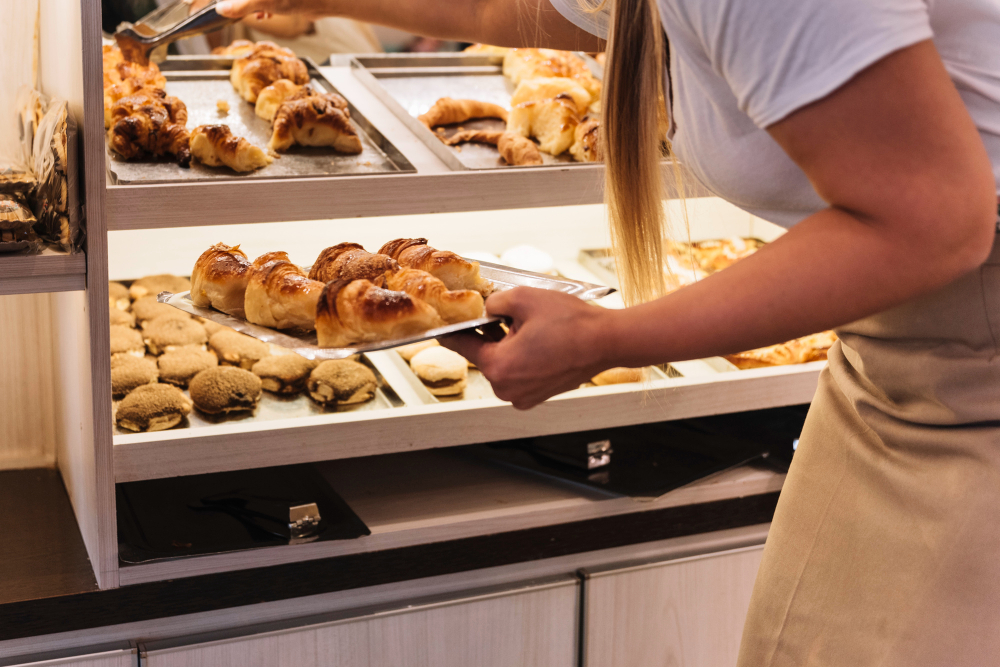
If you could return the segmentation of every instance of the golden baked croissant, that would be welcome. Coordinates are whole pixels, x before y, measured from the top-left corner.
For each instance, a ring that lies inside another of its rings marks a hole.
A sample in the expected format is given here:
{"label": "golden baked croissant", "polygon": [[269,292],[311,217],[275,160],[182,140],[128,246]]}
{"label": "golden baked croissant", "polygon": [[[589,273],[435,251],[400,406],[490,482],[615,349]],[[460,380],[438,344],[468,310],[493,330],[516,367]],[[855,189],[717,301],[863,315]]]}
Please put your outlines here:
{"label": "golden baked croissant", "polygon": [[187,110],[183,102],[157,88],[143,88],[133,94],[119,99],[111,108],[111,126],[108,132],[108,142],[112,149],[126,159],[148,154],[153,156],[174,155],[180,165],[186,167],[190,161],[189,134],[186,128]]}
{"label": "golden baked croissant", "polygon": [[260,148],[252,144],[244,138],[233,135],[229,127],[225,125],[203,125],[197,127],[191,132],[190,149],[193,156],[206,165],[215,167],[224,165],[238,172],[246,172],[261,168],[271,163],[273,159]]}
{"label": "golden baked croissant", "polygon": [[309,278],[325,283],[335,280],[347,280],[366,279],[374,281],[386,273],[398,271],[400,266],[395,260],[383,254],[367,252],[360,244],[346,242],[324,249],[310,269]]}
{"label": "golden baked croissant", "polygon": [[453,135],[444,142],[449,145],[455,145],[467,142],[485,143],[497,146],[501,155],[508,164],[519,166],[529,166],[542,165],[543,161],[536,145],[529,139],[513,132],[485,130],[464,130]]}
{"label": "golden baked croissant", "polygon": [[277,111],[281,104],[287,100],[301,99],[317,93],[307,85],[299,85],[287,79],[280,79],[261,90],[257,98],[255,106],[255,112],[257,116],[271,123]]}
{"label": "golden baked croissant", "polygon": [[401,339],[443,325],[443,321],[432,306],[403,292],[389,290],[375,285],[369,280],[331,281],[323,288],[316,310],[315,326],[319,345],[326,347],[342,347],[359,343]]}
{"label": "golden baked croissant", "polygon": [[308,70],[304,62],[297,58],[291,50],[283,48],[271,42],[258,42],[248,53],[234,61],[230,75],[230,81],[239,94],[248,102],[255,103],[261,90],[280,79],[287,79],[301,86],[309,81]]}
{"label": "golden baked croissant", "polygon": [[458,100],[446,97],[438,99],[428,111],[416,118],[428,128],[438,126],[459,123],[474,119],[485,118],[498,118],[506,122],[508,112],[503,107],[491,103],[465,99]]}
{"label": "golden baked croissant", "polygon": [[111,110],[114,104],[122,98],[135,93],[145,86],[139,79],[130,77],[116,84],[106,87],[104,91],[105,127],[107,130],[111,124]]}
{"label": "golden baked croissant", "polygon": [[290,262],[285,252],[270,252],[256,259],[252,265],[245,295],[244,307],[246,320],[252,323],[279,329],[299,328],[309,330],[315,327],[316,305],[324,285],[308,278],[301,268]]}
{"label": "golden baked croissant", "polygon": [[124,60],[119,51],[117,56],[109,55],[109,52],[104,52],[104,61],[103,80],[105,89],[120,83],[125,80],[131,78],[137,79],[145,87],[166,88],[166,79],[156,64],[151,62],[147,65],[142,65]]}
{"label": "golden baked croissant", "polygon": [[493,284],[480,276],[479,263],[467,260],[450,251],[437,250],[428,246],[426,238],[397,239],[382,246],[378,253],[387,255],[396,260],[402,266],[426,271],[442,281],[449,290],[475,290],[485,297],[493,291]]}
{"label": "golden baked croissant", "polygon": [[561,154],[573,144],[575,137],[575,130],[580,121],[572,96],[560,94],[556,98],[540,102],[528,102],[515,106],[510,115],[507,130],[527,137],[534,137],[538,139],[540,150],[555,155]]}
{"label": "golden baked croissant", "polygon": [[471,45],[463,50],[464,53],[484,55],[498,55],[503,56],[512,49],[508,47],[501,47],[477,43]]}
{"label": "golden baked croissant", "polygon": [[449,290],[441,280],[424,271],[410,268],[403,268],[394,273],[386,273],[377,284],[391,290],[403,292],[432,306],[447,324],[456,323],[479,318],[484,315],[484,298],[477,290]]}
{"label": "golden baked croissant", "polygon": [[570,148],[571,155],[579,162],[595,162],[601,160],[598,134],[600,127],[600,121],[590,118],[581,123],[575,128],[574,135],[574,142]]}
{"label": "golden baked croissant", "polygon": [[554,77],[573,79],[589,92],[592,102],[600,100],[601,84],[593,75],[582,60],[570,52],[549,49],[520,48],[512,49],[505,55],[502,73],[516,85],[525,79]]}
{"label": "golden baked croissant", "polygon": [[190,297],[194,304],[201,307],[211,307],[236,317],[243,318],[245,295],[251,269],[251,264],[244,252],[240,250],[239,245],[231,247],[223,243],[217,243],[201,254],[192,269]]}
{"label": "golden baked croissant", "polygon": [[328,146],[339,152],[349,154],[360,154],[363,149],[360,139],[351,123],[345,99],[335,94],[318,94],[304,98],[288,101],[280,105],[275,115],[269,148],[279,152],[287,150],[294,144],[305,146]]}
{"label": "golden baked croissant", "polygon": [[586,113],[591,101],[589,92],[570,78],[545,78],[527,79],[520,82],[511,97],[511,106],[515,107],[528,102],[540,102],[553,99],[560,95],[567,95],[573,99],[577,111],[581,116]]}
{"label": "golden baked croissant", "polygon": [[741,369],[748,369],[784,365],[797,364],[823,360],[827,359],[828,348],[838,339],[833,331],[825,331],[775,345],[725,356],[726,359]]}
{"label": "golden baked croissant", "polygon": [[253,41],[242,39],[236,39],[227,46],[220,46],[212,49],[212,55],[219,55],[237,57],[241,57],[251,52],[256,45]]}

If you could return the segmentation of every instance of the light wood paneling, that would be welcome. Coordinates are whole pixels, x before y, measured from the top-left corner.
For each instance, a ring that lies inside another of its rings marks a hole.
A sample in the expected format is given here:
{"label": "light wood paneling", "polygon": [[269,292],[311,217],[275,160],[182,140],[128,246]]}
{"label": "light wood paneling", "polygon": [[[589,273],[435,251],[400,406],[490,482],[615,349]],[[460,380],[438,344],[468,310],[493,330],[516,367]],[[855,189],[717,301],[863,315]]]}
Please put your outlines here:
{"label": "light wood paneling", "polygon": [[69,254],[46,247],[39,255],[22,255],[0,256],[0,295],[83,290],[86,284],[86,260],[83,254]]}
{"label": "light wood paneling", "polygon": [[137,653],[133,650],[120,650],[91,655],[32,662],[19,663],[9,667],[137,667]]}
{"label": "light wood paneling", "polygon": [[734,551],[595,575],[586,584],[586,667],[730,667],[735,666],[745,617],[763,549],[762,545]]}

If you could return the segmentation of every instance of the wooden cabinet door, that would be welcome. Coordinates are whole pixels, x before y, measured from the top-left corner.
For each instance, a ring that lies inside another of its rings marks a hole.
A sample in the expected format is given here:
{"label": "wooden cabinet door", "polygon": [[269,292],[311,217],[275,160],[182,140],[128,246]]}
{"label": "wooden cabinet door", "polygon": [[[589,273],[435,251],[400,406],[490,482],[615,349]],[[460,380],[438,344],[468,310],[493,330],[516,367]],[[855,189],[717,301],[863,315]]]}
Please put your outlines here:
{"label": "wooden cabinet door", "polygon": [[744,622],[763,547],[761,545],[716,554],[595,573],[585,584],[585,667],[731,667],[735,666]]}
{"label": "wooden cabinet door", "polygon": [[146,647],[142,667],[546,667],[576,667],[579,591],[577,581],[564,579],[558,583],[414,607],[332,622],[232,639],[163,648]]}

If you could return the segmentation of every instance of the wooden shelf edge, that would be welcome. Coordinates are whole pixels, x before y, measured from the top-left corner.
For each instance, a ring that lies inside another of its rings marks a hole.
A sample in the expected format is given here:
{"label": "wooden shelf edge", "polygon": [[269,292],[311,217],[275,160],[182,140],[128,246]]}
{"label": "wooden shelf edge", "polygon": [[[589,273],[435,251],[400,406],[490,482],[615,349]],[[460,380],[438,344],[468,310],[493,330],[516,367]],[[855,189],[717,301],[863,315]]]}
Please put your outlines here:
{"label": "wooden shelf edge", "polygon": [[86,257],[84,253],[71,254],[47,248],[42,253],[34,255],[0,255],[0,295],[41,293],[82,290],[86,288]]}

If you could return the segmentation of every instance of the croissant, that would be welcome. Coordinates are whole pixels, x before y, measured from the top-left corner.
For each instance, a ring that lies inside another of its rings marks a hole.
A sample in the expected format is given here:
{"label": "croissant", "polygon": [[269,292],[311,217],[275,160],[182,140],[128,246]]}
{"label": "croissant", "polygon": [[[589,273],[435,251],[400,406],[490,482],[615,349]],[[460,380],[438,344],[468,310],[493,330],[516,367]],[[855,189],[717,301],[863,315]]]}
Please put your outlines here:
{"label": "croissant", "polygon": [[335,94],[317,94],[306,98],[287,101],[280,105],[275,115],[269,148],[276,151],[285,151],[295,144],[306,146],[329,146],[339,152],[349,154],[360,154],[363,149],[360,139],[351,123],[345,99]]}
{"label": "croissant", "polygon": [[586,113],[591,101],[590,95],[587,90],[570,78],[545,78],[527,79],[520,82],[511,97],[511,106],[515,107],[528,102],[541,102],[553,99],[560,95],[567,95],[572,98],[578,114],[582,115]]}
{"label": "croissant", "polygon": [[417,238],[415,239],[398,239],[388,242],[379,250],[379,254],[384,254],[396,260],[401,266],[425,271],[443,282],[449,290],[474,290],[487,297],[493,290],[493,284],[480,276],[479,263],[462,258],[453,252],[437,250],[427,245],[427,239]]}
{"label": "croissant", "polygon": [[508,132],[484,130],[464,130],[453,135],[444,142],[449,145],[455,145],[466,142],[474,142],[491,144],[497,146],[501,155],[508,164],[519,166],[529,166],[542,165],[543,161],[536,145],[529,139],[513,132]]}
{"label": "croissant", "polygon": [[111,108],[111,126],[108,132],[108,142],[112,149],[124,158],[128,159],[147,154],[157,156],[170,154],[176,157],[180,165],[186,167],[190,161],[189,134],[185,126],[187,121],[187,108],[178,98],[167,95],[162,89],[147,87],[120,99]]}
{"label": "croissant", "polygon": [[261,90],[280,79],[287,79],[301,86],[309,81],[309,74],[305,63],[296,57],[293,52],[270,42],[258,42],[248,53],[234,61],[230,75],[230,81],[239,94],[248,102],[255,103]]}
{"label": "croissant", "polygon": [[574,133],[574,142],[570,148],[571,155],[579,162],[595,162],[601,160],[598,132],[600,128],[600,122],[595,119],[587,119],[576,127]]}
{"label": "croissant", "polygon": [[366,252],[360,244],[352,243],[341,243],[334,246],[324,249],[310,269],[309,278],[325,283],[335,280],[350,280],[362,279],[375,280],[387,272],[399,271],[399,263],[386,255]]}
{"label": "croissant", "polygon": [[600,100],[601,84],[593,75],[582,60],[570,52],[547,49],[520,48],[511,50],[505,55],[502,72],[516,85],[525,79],[542,78],[568,78],[577,82],[590,93],[591,102]]}
{"label": "croissant", "polygon": [[329,282],[323,289],[316,309],[315,325],[319,345],[326,347],[343,347],[358,343],[401,339],[443,325],[441,318],[432,306],[403,292],[389,290],[376,286],[370,281],[364,279],[351,281],[342,280]]}
{"label": "croissant", "polygon": [[483,118],[497,118],[507,121],[507,111],[503,107],[491,103],[465,99],[457,100],[448,97],[439,99],[426,113],[418,116],[418,120],[429,128],[437,126],[465,122],[472,119]]}
{"label": "croissant", "polygon": [[204,252],[197,260],[192,271],[190,297],[194,304],[201,307],[211,307],[236,317],[243,318],[245,294],[251,268],[251,264],[244,252],[240,250],[239,245],[231,247],[222,243],[217,243]]}
{"label": "croissant", "polygon": [[134,94],[144,87],[143,83],[137,78],[128,78],[118,83],[111,85],[105,88],[104,93],[105,129],[109,128],[111,124],[111,111],[114,104],[124,97]]}
{"label": "croissant", "polygon": [[510,48],[476,43],[467,47],[462,51],[465,53],[481,55],[498,55],[502,56],[511,50]]}
{"label": "croissant", "polygon": [[166,79],[156,64],[151,62],[147,66],[124,60],[119,51],[117,56],[111,56],[105,51],[104,58],[105,65],[103,73],[104,89],[108,88],[130,78],[137,79],[144,87],[165,88],[166,84]]}
{"label": "croissant", "polygon": [[257,116],[271,123],[277,111],[283,102],[306,97],[316,94],[314,90],[306,85],[299,85],[287,79],[280,79],[261,90],[257,98],[255,106],[255,112]]}
{"label": "croissant", "polygon": [[449,290],[441,280],[424,271],[410,268],[404,268],[394,273],[386,273],[380,281],[387,289],[403,292],[432,306],[446,323],[451,324],[478,318],[484,315],[484,298],[479,292],[472,290]]}
{"label": "croissant", "polygon": [[832,331],[826,331],[775,345],[725,356],[726,359],[741,369],[748,369],[781,365],[797,364],[827,359],[828,348],[838,339]]}
{"label": "croissant", "polygon": [[279,329],[299,328],[309,330],[315,328],[316,305],[324,284],[310,280],[301,268],[290,262],[285,252],[270,252],[256,259],[251,267],[244,303],[246,320],[252,323]]}
{"label": "croissant", "polygon": [[560,94],[555,99],[539,102],[528,102],[515,106],[510,115],[507,130],[526,137],[534,137],[538,139],[540,150],[555,155],[561,154],[573,144],[575,137],[575,130],[580,121],[573,98],[566,94]]}
{"label": "croissant", "polygon": [[237,57],[241,57],[251,52],[256,45],[253,41],[242,39],[238,39],[226,46],[215,47],[211,50],[212,55],[220,55]]}
{"label": "croissant", "polygon": [[192,155],[206,165],[215,167],[224,165],[238,172],[246,172],[261,168],[271,163],[273,159],[260,148],[252,144],[244,138],[233,135],[229,127],[225,125],[203,125],[196,128],[191,132],[190,147]]}

